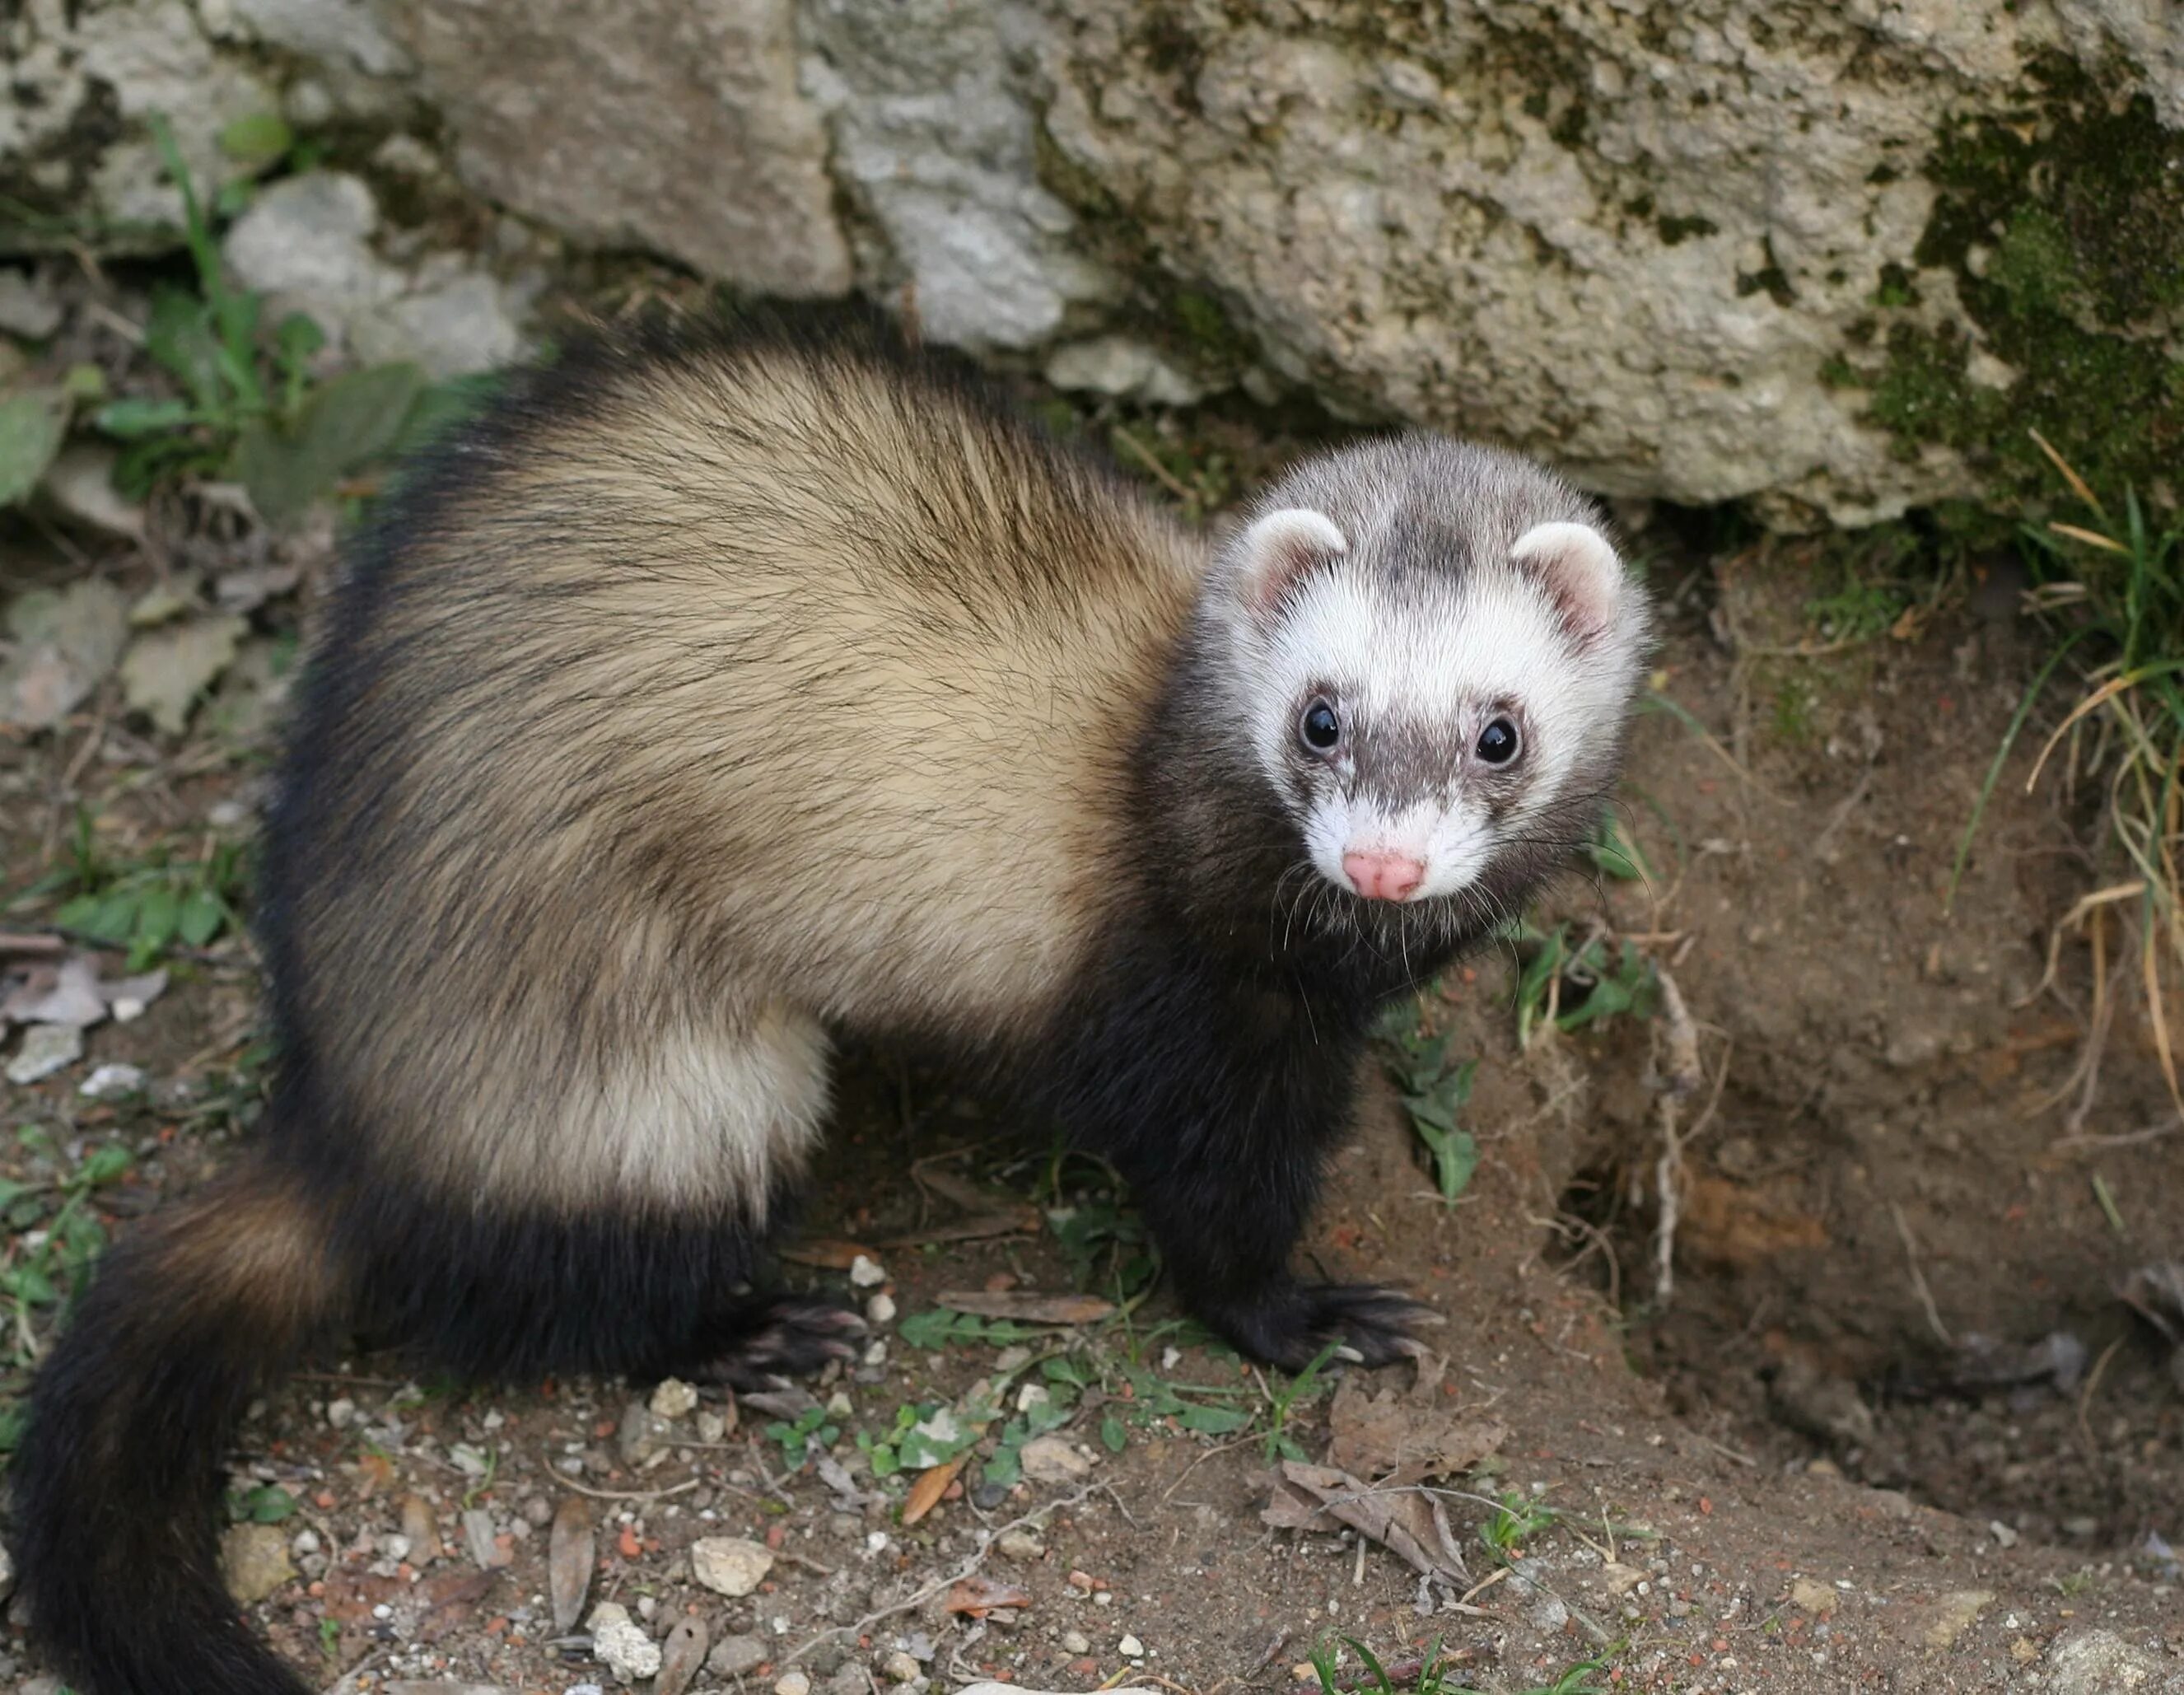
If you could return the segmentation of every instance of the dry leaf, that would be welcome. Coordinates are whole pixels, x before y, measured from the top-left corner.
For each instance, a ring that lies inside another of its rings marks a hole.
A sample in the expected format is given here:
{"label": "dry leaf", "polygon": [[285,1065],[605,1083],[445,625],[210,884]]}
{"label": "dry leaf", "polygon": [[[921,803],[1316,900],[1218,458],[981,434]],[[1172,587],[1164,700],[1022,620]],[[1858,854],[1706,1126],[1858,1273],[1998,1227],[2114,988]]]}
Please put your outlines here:
{"label": "dry leaf", "polygon": [[677,1623],[662,1646],[661,1666],[653,1686],[653,1695],[682,1695],[703,1666],[709,1648],[709,1631],[702,1619],[686,1617]]}
{"label": "dry leaf", "polygon": [[1022,1587],[974,1574],[958,1581],[948,1592],[944,1603],[946,1612],[982,1618],[991,1611],[1002,1609],[1023,1609],[1033,1605],[1033,1596]]}
{"label": "dry leaf", "polygon": [[780,1257],[789,1262],[814,1268],[847,1271],[859,1257],[877,1259],[875,1251],[854,1242],[836,1239],[816,1239],[780,1249]]}
{"label": "dry leaf", "polygon": [[415,1629],[415,1641],[426,1643],[435,1642],[473,1621],[482,1601],[498,1579],[498,1570],[451,1571],[420,1585],[412,1592],[413,1597],[423,1600],[426,1609]]}
{"label": "dry leaf", "polygon": [[1115,1304],[1099,1297],[1078,1294],[1045,1296],[1028,1292],[943,1291],[937,1299],[942,1307],[988,1318],[1055,1324],[1085,1324],[1103,1319],[1115,1312]]}
{"label": "dry leaf", "polygon": [[1491,1419],[1465,1419],[1412,1396],[1400,1397],[1391,1389],[1370,1397],[1355,1378],[1345,1378],[1329,1409],[1331,1439],[1326,1458],[1328,1465],[1366,1479],[1396,1485],[1413,1484],[1465,1471],[1499,1448],[1508,1435],[1507,1426]]}
{"label": "dry leaf", "polygon": [[360,1478],[359,1494],[368,1500],[393,1482],[394,1473],[392,1459],[387,1454],[368,1451],[357,1465]]}
{"label": "dry leaf", "polygon": [[905,1502],[900,1523],[905,1528],[919,1521],[934,1508],[966,1464],[967,1451],[922,1472],[913,1485]]}
{"label": "dry leaf", "polygon": [[549,1542],[549,1585],[552,1614],[556,1628],[563,1633],[570,1631],[581,1614],[595,1564],[596,1541],[589,1507],[582,1497],[570,1496],[562,1502],[553,1517]]}
{"label": "dry leaf", "polygon": [[1260,1516],[1273,1527],[1326,1531],[1345,1524],[1385,1547],[1422,1573],[1454,1583],[1469,1583],[1469,1574],[1441,1499],[1417,1486],[1373,1486],[1334,1468],[1284,1461],[1271,1501]]}

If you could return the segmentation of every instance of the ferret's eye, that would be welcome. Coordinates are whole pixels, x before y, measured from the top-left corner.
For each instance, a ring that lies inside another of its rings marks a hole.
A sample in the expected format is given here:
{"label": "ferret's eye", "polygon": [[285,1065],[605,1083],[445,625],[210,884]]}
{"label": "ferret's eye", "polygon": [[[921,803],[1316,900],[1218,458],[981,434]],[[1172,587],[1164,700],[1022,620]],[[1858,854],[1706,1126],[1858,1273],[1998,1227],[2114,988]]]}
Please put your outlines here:
{"label": "ferret's eye", "polygon": [[1300,720],[1299,733],[1303,744],[1315,753],[1327,753],[1336,746],[1341,738],[1341,722],[1334,707],[1323,699],[1315,699],[1307,706]]}
{"label": "ferret's eye", "polygon": [[1518,733],[1513,723],[1505,717],[1496,717],[1483,729],[1476,744],[1476,754],[1485,763],[1496,766],[1506,765],[1516,757],[1520,745]]}

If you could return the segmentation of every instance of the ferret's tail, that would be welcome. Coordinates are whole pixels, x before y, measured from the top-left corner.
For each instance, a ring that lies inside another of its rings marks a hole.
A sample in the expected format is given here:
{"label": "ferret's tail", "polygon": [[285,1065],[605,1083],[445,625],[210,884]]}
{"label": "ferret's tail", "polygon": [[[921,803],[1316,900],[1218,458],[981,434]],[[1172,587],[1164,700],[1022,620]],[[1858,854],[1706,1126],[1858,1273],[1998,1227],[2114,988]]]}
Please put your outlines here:
{"label": "ferret's tail", "polygon": [[33,1389],[26,1436],[11,1469],[16,1561],[36,1634],[83,1695],[299,1695],[307,1688],[252,1633],[222,1582],[218,1542],[225,1452],[255,1390],[343,1305],[325,1237],[298,1183],[261,1153],[197,1198],[151,1218],[107,1255]]}

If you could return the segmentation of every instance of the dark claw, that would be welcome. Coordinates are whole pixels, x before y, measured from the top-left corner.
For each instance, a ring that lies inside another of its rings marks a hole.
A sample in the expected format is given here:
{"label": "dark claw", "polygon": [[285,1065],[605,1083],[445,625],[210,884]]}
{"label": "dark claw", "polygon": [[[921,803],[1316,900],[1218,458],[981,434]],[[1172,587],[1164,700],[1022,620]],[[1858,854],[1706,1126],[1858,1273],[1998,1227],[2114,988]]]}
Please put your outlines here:
{"label": "dark claw", "polygon": [[754,1307],[714,1352],[680,1374],[694,1383],[724,1384],[743,1393],[778,1391],[788,1379],[816,1374],[830,1362],[853,1363],[861,1356],[868,1326],[856,1312],[821,1299],[781,1296]]}
{"label": "dark claw", "polygon": [[1380,1285],[1282,1285],[1268,1289],[1255,1302],[1206,1314],[1207,1321],[1246,1355],[1262,1363],[1291,1371],[1301,1370],[1332,1343],[1338,1349],[1334,1358],[1370,1368],[1417,1356],[1421,1347],[1412,1331],[1446,1321],[1430,1308]]}

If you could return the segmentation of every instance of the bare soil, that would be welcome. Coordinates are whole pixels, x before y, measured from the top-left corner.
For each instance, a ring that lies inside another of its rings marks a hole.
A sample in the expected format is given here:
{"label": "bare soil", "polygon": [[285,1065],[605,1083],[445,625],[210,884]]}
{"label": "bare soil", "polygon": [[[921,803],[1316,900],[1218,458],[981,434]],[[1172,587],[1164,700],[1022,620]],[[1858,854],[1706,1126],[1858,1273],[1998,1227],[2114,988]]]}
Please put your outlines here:
{"label": "bare soil", "polygon": [[[2052,784],[2025,796],[2032,736],[2006,772],[1952,910],[1943,901],[1958,838],[2037,652],[2003,580],[1907,631],[1798,657],[1812,583],[1795,549],[1710,560],[1663,532],[1652,578],[1669,612],[1660,686],[1707,733],[1662,711],[1639,723],[1624,813],[1653,875],[1562,890],[1557,911],[1635,939],[1673,979],[1697,1030],[1704,1085],[1680,1104],[1684,1165],[1668,1298],[1658,1279],[1663,1023],[1622,1019],[1516,1046],[1511,962],[1490,956],[1450,977],[1429,1010],[1481,1064],[1468,1116],[1484,1158],[1455,1206],[1439,1199],[1392,1093],[1380,1091],[1337,1169],[1308,1250],[1329,1274],[1400,1283],[1442,1313],[1440,1403],[1507,1428],[1498,1450],[1449,1503],[1472,1577],[1452,1592],[1353,1536],[1268,1529],[1270,1385],[1178,1330],[1165,1293],[1085,1333],[1043,1331],[1031,1347],[1089,1361],[1095,1383],[1061,1434],[1081,1476],[991,1486],[974,1462],[928,1517],[900,1524],[903,1488],[860,1465],[856,1434],[884,1435],[904,1404],[954,1402],[1008,1363],[989,1340],[925,1350],[899,1333],[947,1292],[1107,1292],[1128,1249],[1072,1262],[1053,1229],[924,1245],[961,1217],[916,1179],[938,1169],[1049,1205],[1103,1205],[1099,1181],[901,1057],[853,1055],[805,1234],[872,1247],[894,1307],[884,1358],[827,1385],[848,1488],[788,1463],[759,1408],[705,1446],[698,1415],[729,1413],[721,1394],[626,1449],[630,1385],[582,1381],[476,1390],[417,1380],[398,1356],[332,1354],[270,1391],[233,1459],[239,1487],[275,1484],[296,1508],[277,1527],[292,1570],[251,1609],[284,1655],[351,1691],[442,1680],[553,1693],[613,1678],[549,1616],[546,1519],[572,1493],[588,1503],[598,1542],[587,1607],[616,1600],[657,1636],[686,1616],[763,1649],[740,1673],[699,1672],[693,1687],[866,1688],[903,1652],[939,1687],[994,1675],[1034,1688],[1088,1690],[1118,1679],[1196,1692],[1291,1687],[1316,1639],[1352,1635],[1392,1667],[1439,1637],[1467,1685],[1531,1691],[1596,1656],[1602,1689],[2184,1689],[2184,1620],[2176,1567],[2144,1551],[2184,1536],[2184,1404],[2164,1347],[2115,1295],[2134,1268],[2184,1257],[2184,1162],[2146,1024],[2120,996],[2089,1109],[2070,1116],[2092,1007],[2090,944],[2070,932],[2044,986],[2050,934],[2096,878],[2078,811]],[[216,1165],[248,1128],[254,982],[248,951],[231,939],[176,963],[174,984],[140,1022],[93,1029],[86,1064],[7,1097],[12,1123],[45,1125],[70,1150],[125,1140],[137,1165],[98,1201],[114,1229]],[[0,844],[9,889],[27,889],[60,853],[79,803],[116,846],[237,836],[259,767],[254,745],[159,739],[120,711],[111,686],[61,731],[0,744]],[[70,544],[18,527],[0,542],[0,590],[98,571],[136,593],[158,577],[159,551]],[[1253,1414],[1242,1432],[1203,1436],[1172,1419],[1131,1420],[1120,1452],[1102,1438],[1129,1367]],[[718,1534],[756,1537],[777,1553],[760,1590],[733,1601],[694,1583],[688,1545]],[[969,1566],[1028,1597],[983,1620],[944,1610],[950,1576]],[[75,1092],[90,1064],[123,1059],[148,1069],[143,1104],[94,1105]],[[1557,1515],[1498,1553],[1479,1535],[1509,1491]],[[1330,1405],[1323,1386],[1290,1410],[1287,1435],[1317,1458]],[[0,1682],[42,1675],[36,1644],[15,1619],[0,1643]],[[2079,1369],[2040,1375],[2022,1356],[2056,1335]],[[5,1146],[0,1175],[50,1174],[35,1149]],[[280,599],[253,615],[267,640],[304,615]],[[844,1273],[792,1263],[790,1276],[848,1293]],[[1006,1550],[986,1537],[1046,1508]]]}

